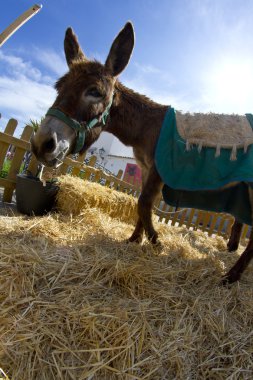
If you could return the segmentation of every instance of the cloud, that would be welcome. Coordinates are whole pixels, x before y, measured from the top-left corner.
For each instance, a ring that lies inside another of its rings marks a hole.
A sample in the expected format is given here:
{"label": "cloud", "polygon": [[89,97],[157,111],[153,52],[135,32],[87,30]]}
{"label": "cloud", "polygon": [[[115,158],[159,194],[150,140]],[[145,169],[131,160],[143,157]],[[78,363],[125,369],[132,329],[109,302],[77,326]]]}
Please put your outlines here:
{"label": "cloud", "polygon": [[4,54],[1,50],[0,53],[0,64],[4,65],[5,71],[9,72],[11,75],[16,77],[22,74],[30,77],[37,81],[41,80],[42,78],[41,72],[36,68],[32,66],[32,65],[29,61],[25,62],[22,58],[12,55],[10,55]]}
{"label": "cloud", "polygon": [[166,72],[157,67],[150,65],[143,65],[138,62],[134,62],[129,72],[122,76],[122,82],[127,86],[161,104],[170,105],[176,109],[186,112],[212,112],[232,114],[233,113],[243,114],[251,111],[252,107],[251,95],[253,84],[253,55],[251,51],[238,51],[238,55],[231,51],[230,45],[226,49],[224,47],[222,51],[217,52],[216,56],[203,64],[197,66],[197,62],[192,67],[189,75],[176,76],[173,78]]}
{"label": "cloud", "polygon": [[53,101],[55,97],[55,90],[49,85],[37,82],[24,76],[18,78],[18,79],[0,76],[0,108],[8,111],[12,116],[15,114],[19,116],[23,122],[27,121],[31,118],[36,118],[41,117],[48,107]]}
{"label": "cloud", "polygon": [[143,94],[155,101],[162,104],[169,105],[177,109],[188,111],[192,111],[192,101],[186,96],[185,91],[181,91],[176,87],[176,83],[169,73],[162,70],[161,69],[151,65],[143,65],[137,62],[134,62],[134,72],[132,72],[130,76],[125,74],[123,77],[123,83],[128,87],[141,94]]}
{"label": "cloud", "polygon": [[64,54],[60,55],[54,51],[50,50],[45,50],[35,49],[34,54],[33,54],[35,59],[42,64],[45,68],[50,69],[50,71],[58,76],[62,76],[68,70],[65,58],[63,55]]}
{"label": "cloud", "polygon": [[139,70],[138,71],[144,74],[162,74],[162,72],[159,68],[155,67],[154,66],[149,64],[150,65],[141,65],[140,63],[136,62],[134,62],[135,67]]}
{"label": "cloud", "polygon": [[54,79],[45,71],[43,72],[37,68],[29,61],[25,61],[21,56],[6,54],[0,51],[0,113],[2,114],[1,125],[6,119],[15,118],[18,120],[19,126],[17,133],[19,133],[22,127],[31,119],[39,119],[44,115],[46,111],[53,102],[55,98],[56,93],[52,85]]}

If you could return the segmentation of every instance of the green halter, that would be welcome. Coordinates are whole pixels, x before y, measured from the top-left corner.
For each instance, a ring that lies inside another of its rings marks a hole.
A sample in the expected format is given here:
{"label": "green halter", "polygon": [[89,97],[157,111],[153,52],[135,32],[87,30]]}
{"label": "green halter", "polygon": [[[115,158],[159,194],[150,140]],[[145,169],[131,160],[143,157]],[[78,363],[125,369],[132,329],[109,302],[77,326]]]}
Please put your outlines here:
{"label": "green halter", "polygon": [[62,121],[70,127],[77,132],[77,140],[74,149],[72,153],[74,154],[80,152],[84,145],[86,131],[90,130],[99,123],[101,123],[105,125],[109,114],[113,99],[113,96],[106,108],[102,114],[99,118],[95,118],[90,121],[86,123],[80,123],[76,120],[71,118],[65,114],[65,113],[58,109],[53,107],[49,108],[46,114],[46,116],[52,116]]}

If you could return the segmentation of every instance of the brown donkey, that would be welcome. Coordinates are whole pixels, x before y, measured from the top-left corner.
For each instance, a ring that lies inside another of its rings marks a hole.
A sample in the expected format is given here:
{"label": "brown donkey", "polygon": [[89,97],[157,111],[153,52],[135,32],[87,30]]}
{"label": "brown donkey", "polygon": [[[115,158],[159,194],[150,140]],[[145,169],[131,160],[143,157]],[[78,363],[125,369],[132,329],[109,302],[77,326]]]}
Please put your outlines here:
{"label": "brown donkey", "polygon": [[[168,107],[154,102],[148,98],[127,88],[120,83],[117,78],[127,65],[131,56],[134,44],[134,32],[132,24],[128,22],[115,39],[112,45],[108,56],[104,65],[96,61],[88,60],[80,47],[76,36],[70,27],[66,32],[64,44],[66,59],[69,69],[68,73],[58,80],[56,84],[58,95],[52,107],[48,111],[46,116],[31,142],[32,150],[38,160],[47,166],[56,167],[67,155],[87,150],[98,138],[102,131],[112,133],[125,145],[133,147],[134,155],[142,170],[142,192],[138,201],[138,220],[134,231],[129,239],[130,242],[141,242],[144,230],[150,242],[156,244],[158,235],[152,223],[152,209],[154,202],[162,187],[162,181],[155,166],[155,149],[166,112]],[[224,277],[223,282],[231,283],[238,280],[241,274],[247,266],[253,254],[253,236],[251,235],[247,248],[233,267]],[[228,245],[230,251],[237,249],[241,233],[242,223],[235,222]],[[252,191],[249,187],[250,197],[253,201]]]}

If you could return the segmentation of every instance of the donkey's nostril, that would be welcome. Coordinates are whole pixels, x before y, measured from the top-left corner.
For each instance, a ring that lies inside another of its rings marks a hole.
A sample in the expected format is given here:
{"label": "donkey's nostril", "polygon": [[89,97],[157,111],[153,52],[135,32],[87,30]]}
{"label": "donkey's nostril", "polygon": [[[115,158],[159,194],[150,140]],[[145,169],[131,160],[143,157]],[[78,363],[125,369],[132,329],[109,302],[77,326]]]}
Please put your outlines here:
{"label": "donkey's nostril", "polygon": [[53,137],[43,143],[43,149],[47,152],[51,152],[55,150],[56,146],[56,141]]}

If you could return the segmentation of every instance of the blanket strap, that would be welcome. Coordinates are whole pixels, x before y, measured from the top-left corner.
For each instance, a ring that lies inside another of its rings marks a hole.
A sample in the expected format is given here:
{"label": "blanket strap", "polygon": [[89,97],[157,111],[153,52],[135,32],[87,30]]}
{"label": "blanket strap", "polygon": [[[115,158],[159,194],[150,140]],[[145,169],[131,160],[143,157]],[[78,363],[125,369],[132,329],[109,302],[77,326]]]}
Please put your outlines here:
{"label": "blanket strap", "polygon": [[215,157],[219,157],[220,155],[221,150],[221,146],[219,143],[216,148]]}
{"label": "blanket strap", "polygon": [[237,149],[236,145],[233,145],[232,151],[231,152],[230,159],[231,161],[235,161],[237,158]]}

